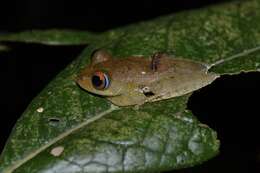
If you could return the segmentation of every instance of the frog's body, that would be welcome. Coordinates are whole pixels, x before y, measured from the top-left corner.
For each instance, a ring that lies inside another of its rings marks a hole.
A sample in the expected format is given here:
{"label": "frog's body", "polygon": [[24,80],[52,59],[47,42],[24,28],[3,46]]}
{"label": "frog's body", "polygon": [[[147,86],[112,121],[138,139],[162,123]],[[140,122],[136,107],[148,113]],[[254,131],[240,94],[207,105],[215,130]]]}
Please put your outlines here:
{"label": "frog's body", "polygon": [[[186,94],[207,85],[213,81],[219,76],[214,73],[208,73],[205,65],[190,60],[173,58],[165,54],[156,54],[152,59],[141,57],[129,57],[122,59],[114,59],[109,54],[102,50],[95,52],[92,61],[92,63],[85,68],[80,75],[77,81],[80,86],[88,91],[105,97],[118,106],[140,105],[146,102],[152,102],[164,99],[175,97]],[[107,74],[110,81],[107,89],[97,89],[93,84],[92,77],[95,72],[101,72]]]}

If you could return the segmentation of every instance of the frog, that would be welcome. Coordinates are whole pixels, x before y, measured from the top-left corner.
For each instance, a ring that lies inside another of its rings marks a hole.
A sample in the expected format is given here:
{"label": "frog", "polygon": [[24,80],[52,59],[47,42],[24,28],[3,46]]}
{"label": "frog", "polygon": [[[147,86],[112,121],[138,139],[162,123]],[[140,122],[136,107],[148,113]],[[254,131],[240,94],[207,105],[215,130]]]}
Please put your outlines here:
{"label": "frog", "polygon": [[177,58],[174,56],[161,52],[157,52],[148,57],[144,56],[128,56],[124,58],[113,57],[106,49],[100,49],[95,51],[91,57],[91,62],[83,68],[77,77],[76,82],[82,89],[88,92],[105,98],[117,106],[130,106],[134,105],[139,106],[149,102],[154,102],[181,96],[190,93],[203,87],[209,84],[219,77],[219,75],[210,71],[209,73],[207,64],[183,58]]}

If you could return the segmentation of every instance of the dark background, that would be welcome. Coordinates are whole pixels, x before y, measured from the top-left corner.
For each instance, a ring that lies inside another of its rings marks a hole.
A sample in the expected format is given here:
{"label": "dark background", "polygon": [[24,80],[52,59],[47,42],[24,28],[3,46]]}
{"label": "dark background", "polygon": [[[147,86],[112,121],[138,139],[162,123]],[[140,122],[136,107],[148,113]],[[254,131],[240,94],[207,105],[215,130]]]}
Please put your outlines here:
{"label": "dark background", "polygon": [[[195,115],[204,123],[216,130],[221,141],[221,150],[219,155],[211,160],[201,165],[189,169],[185,169],[177,172],[231,172],[260,172],[260,145],[259,134],[260,130],[258,121],[259,111],[258,104],[260,80],[260,76],[257,72],[232,76],[224,76],[216,80],[213,84],[202,89],[194,93],[191,98],[188,105]],[[148,0],[139,2],[127,1],[116,2],[88,1],[84,3],[80,1],[68,1],[28,0],[18,1],[1,1],[0,10],[0,33],[5,33],[18,31],[35,28],[40,29],[63,28],[86,30],[95,32],[99,32],[118,27],[139,21],[151,19],[155,17],[189,9],[200,8],[207,5],[220,3],[224,2],[219,0],[205,0],[187,1],[189,0],[161,1],[153,2]],[[0,151],[1,151],[8,136],[17,119],[22,113],[30,102],[44,87],[52,78],[80,53],[84,46],[62,46],[54,47],[35,44],[31,44],[11,43],[12,51],[8,52],[0,53],[0,73],[1,81],[0,90],[1,94],[0,105]]]}

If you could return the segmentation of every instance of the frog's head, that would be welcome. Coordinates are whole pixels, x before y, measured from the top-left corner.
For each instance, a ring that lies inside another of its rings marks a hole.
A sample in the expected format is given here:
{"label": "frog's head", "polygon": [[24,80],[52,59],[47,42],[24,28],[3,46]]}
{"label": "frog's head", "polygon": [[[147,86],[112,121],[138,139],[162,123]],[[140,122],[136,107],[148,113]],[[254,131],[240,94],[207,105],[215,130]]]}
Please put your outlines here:
{"label": "frog's head", "polygon": [[121,88],[123,86],[118,83],[119,81],[115,80],[111,81],[113,76],[111,70],[112,67],[110,61],[112,61],[112,58],[110,54],[104,50],[97,50],[92,56],[91,60],[91,64],[84,68],[83,70],[77,78],[76,82],[84,89],[92,93],[104,96],[114,96],[121,95]]}

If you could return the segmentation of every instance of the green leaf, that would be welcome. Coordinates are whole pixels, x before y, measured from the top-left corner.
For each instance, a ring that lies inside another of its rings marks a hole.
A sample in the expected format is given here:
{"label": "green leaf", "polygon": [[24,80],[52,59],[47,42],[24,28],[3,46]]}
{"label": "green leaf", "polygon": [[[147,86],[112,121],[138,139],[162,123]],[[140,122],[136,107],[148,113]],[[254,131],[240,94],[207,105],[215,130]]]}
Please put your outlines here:
{"label": "green leaf", "polygon": [[36,30],[21,32],[20,33],[2,34],[0,36],[0,41],[15,42],[37,43],[49,45],[85,45],[92,42],[97,37],[93,34],[95,33],[90,33],[85,31],[81,31],[63,30],[57,30],[54,29],[50,30]]}
{"label": "green leaf", "polygon": [[[260,55],[260,0],[234,2],[180,13],[155,19],[151,21],[143,22],[106,32],[89,39],[88,46],[83,53],[53,80],[32,102],[17,123],[12,132],[0,157],[0,172],[8,173],[13,172],[17,173],[52,172],[156,172],[193,166],[211,158],[218,153],[219,145],[216,132],[199,122],[186,108],[187,101],[190,95],[185,95],[177,98],[146,104],[137,109],[133,107],[115,107],[107,100],[81,90],[74,82],[75,78],[82,68],[89,63],[89,57],[94,50],[101,47],[107,49],[116,57],[124,57],[132,55],[144,55],[149,56],[155,52],[160,51],[171,53],[178,57],[182,57],[209,64],[210,70],[222,74],[231,74],[249,71],[259,71]],[[67,39],[64,35],[63,41]]]}

